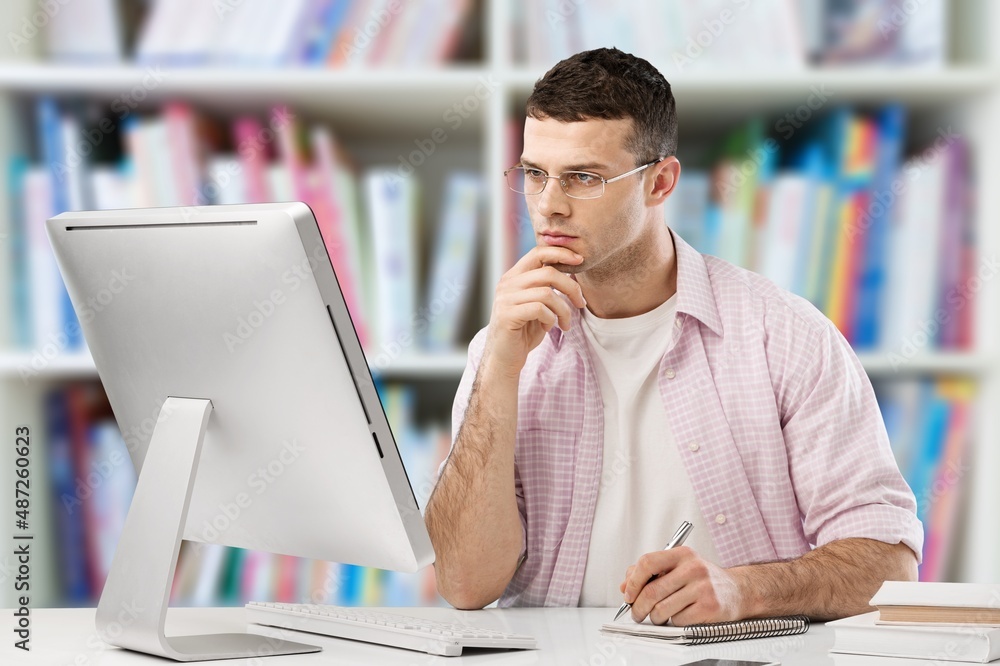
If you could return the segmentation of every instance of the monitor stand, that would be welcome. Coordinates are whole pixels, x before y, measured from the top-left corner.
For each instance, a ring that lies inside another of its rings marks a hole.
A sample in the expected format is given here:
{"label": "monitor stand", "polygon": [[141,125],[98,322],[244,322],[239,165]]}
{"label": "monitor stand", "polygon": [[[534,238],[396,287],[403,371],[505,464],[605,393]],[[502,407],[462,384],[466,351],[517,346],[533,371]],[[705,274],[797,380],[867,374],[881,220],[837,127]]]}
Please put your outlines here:
{"label": "monitor stand", "polygon": [[212,406],[209,399],[167,397],[156,423],[113,561],[96,613],[97,635],[110,644],[179,661],[195,661],[317,652],[322,648],[247,633],[165,636],[164,629],[170,593],[200,454]]}

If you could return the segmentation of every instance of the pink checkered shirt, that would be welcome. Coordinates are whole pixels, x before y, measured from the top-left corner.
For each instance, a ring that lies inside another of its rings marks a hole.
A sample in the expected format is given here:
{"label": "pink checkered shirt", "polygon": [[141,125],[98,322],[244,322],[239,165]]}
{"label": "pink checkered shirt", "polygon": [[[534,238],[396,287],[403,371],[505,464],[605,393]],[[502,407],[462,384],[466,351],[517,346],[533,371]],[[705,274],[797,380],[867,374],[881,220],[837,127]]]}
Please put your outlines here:
{"label": "pink checkered shirt", "polygon": [[[924,532],[917,518],[915,498],[897,468],[869,379],[850,347],[832,323],[807,301],[780,289],[764,278],[711,256],[703,256],[674,233],[677,261],[677,314],[671,343],[658,368],[658,383],[669,423],[722,567],[800,557],[813,547],[846,537],[865,537],[889,543],[904,543],[920,556]],[[520,376],[515,466],[515,490],[524,533],[523,560],[499,602],[500,606],[577,606],[580,597],[602,468],[603,410],[599,386],[581,327],[581,313],[574,308],[570,331],[554,328],[530,354]],[[469,361],[453,403],[453,442],[463,419],[485,341],[485,328],[469,344]]]}

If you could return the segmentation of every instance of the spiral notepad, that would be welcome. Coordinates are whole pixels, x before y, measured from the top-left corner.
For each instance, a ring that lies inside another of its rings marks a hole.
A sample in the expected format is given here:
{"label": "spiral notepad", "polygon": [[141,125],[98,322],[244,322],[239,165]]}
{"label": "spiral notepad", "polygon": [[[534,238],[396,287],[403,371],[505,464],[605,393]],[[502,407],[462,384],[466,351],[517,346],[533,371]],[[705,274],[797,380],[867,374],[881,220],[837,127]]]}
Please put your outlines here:
{"label": "spiral notepad", "polygon": [[628,620],[604,624],[601,628],[602,632],[660,639],[674,644],[691,645],[706,643],[790,635],[805,633],[809,627],[809,619],[805,616],[787,616],[770,618],[752,619],[719,623],[693,625],[680,627],[656,625],[647,622],[635,623]]}

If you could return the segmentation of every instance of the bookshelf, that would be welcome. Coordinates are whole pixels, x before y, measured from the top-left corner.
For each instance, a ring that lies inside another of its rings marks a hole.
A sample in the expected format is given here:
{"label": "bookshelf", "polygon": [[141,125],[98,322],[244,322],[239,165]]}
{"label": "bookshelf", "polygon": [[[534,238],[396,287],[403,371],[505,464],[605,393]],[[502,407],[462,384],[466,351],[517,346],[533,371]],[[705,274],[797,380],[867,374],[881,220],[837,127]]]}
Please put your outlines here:
{"label": "bookshelf", "polygon": [[[446,67],[421,69],[159,68],[162,81],[144,95],[139,111],[157,110],[166,100],[179,99],[217,117],[230,118],[248,111],[262,117],[274,104],[284,104],[306,119],[330,125],[363,167],[390,162],[437,128],[446,128],[448,137],[420,172],[427,179],[422,210],[425,219],[435,220],[440,211],[441,174],[457,167],[481,172],[485,184],[488,214],[477,266],[476,294],[472,301],[477,327],[488,322],[494,286],[507,267],[507,221],[502,205],[508,192],[500,174],[506,166],[506,123],[520,108],[543,69],[515,61],[510,35],[515,23],[512,2],[485,0],[473,17],[481,34],[481,56]],[[912,112],[909,145],[918,146],[944,124],[960,128],[973,146],[973,169],[981,186],[974,191],[979,256],[1000,255],[1000,232],[992,222],[1000,217],[1000,196],[988,185],[1000,171],[1000,59],[991,34],[1000,27],[1000,8],[987,0],[963,0],[949,4],[949,65],[939,70],[833,68],[783,72],[727,70],[673,75],[667,62],[653,62],[665,72],[678,101],[682,148],[706,142],[722,131],[757,114],[774,114],[801,104],[815,87],[827,87],[838,101],[869,108],[890,100],[902,102]],[[1000,445],[1000,380],[1000,291],[994,281],[986,281],[976,295],[975,350],[966,352],[924,351],[897,367],[881,352],[862,352],[861,362],[873,380],[952,376],[970,377],[978,385],[973,439],[974,465],[965,485],[966,519],[960,532],[956,580],[1000,583],[1000,528],[992,509],[1000,504]],[[41,40],[34,40],[27,50],[0,60],[0,159],[27,149],[32,138],[21,122],[24,101],[43,93],[106,103],[142,84],[150,74],[147,67],[129,64],[89,66],[48,63],[41,57]],[[31,360],[31,351],[11,350],[12,323],[0,316],[0,439],[20,424],[31,424],[37,433],[44,421],[41,404],[45,391],[70,381],[96,379],[93,361],[85,355],[67,353],[51,361],[25,384],[18,369]],[[404,354],[395,359],[380,372],[385,380],[418,387],[431,419],[447,423],[451,397],[466,364],[465,349],[442,354]],[[35,606],[59,604],[51,533],[34,566]],[[443,122],[442,115],[449,106],[475,96],[485,85],[489,91],[456,129]],[[33,5],[29,0],[16,0],[0,11],[0,32],[6,34]],[[7,265],[10,216],[0,216],[0,266]],[[0,270],[0,313],[11,312],[9,271]],[[32,476],[42,482],[48,475],[43,446],[35,445]],[[38,517],[54,510],[47,492],[33,495],[32,512]],[[8,181],[0,178],[0,210],[9,211]],[[0,497],[12,495],[11,478],[0,474]],[[0,470],[12,469],[12,453],[4,446]],[[2,587],[0,605],[11,605],[11,589]],[[4,521],[0,536],[8,544],[10,527]],[[6,560],[0,555],[0,578]]]}

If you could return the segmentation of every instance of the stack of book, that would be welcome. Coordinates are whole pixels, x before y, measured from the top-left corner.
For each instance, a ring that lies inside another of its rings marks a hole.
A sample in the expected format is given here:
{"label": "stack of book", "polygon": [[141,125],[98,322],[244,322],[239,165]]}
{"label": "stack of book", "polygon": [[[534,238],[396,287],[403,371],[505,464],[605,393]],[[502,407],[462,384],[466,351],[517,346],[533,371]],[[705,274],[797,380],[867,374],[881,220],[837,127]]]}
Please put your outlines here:
{"label": "stack of book", "polygon": [[1000,586],[956,583],[919,583],[886,581],[870,603],[879,610],[829,623],[834,630],[834,642],[831,653],[837,666],[869,664],[907,664],[913,658],[963,662],[984,663],[1000,658]]}

